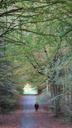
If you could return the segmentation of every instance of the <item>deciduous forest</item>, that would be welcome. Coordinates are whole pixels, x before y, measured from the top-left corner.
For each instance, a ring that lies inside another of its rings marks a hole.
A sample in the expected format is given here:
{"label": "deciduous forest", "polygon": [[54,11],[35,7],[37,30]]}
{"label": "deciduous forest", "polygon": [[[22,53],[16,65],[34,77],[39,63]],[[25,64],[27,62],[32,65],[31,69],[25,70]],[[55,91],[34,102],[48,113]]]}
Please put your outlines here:
{"label": "deciduous forest", "polygon": [[32,86],[36,88],[39,94],[40,93],[44,90],[42,89],[48,88],[48,93],[52,94],[51,95],[50,97],[55,115],[58,116],[63,112],[64,116],[70,120],[72,119],[72,0],[0,0],[0,113],[8,112],[16,106],[18,101],[18,95],[21,95],[24,85],[28,82],[32,83]]}

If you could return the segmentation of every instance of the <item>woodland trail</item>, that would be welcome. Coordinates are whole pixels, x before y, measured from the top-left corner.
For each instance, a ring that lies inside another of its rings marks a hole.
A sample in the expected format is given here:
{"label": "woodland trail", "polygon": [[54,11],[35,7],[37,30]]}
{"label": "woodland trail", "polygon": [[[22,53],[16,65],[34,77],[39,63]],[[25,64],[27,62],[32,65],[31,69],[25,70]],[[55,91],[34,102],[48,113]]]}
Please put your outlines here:
{"label": "woodland trail", "polygon": [[34,109],[28,110],[30,109],[26,110],[25,108],[25,110],[22,108],[21,108],[17,110],[16,111],[11,113],[12,114],[8,114],[0,115],[0,128],[72,128],[72,124],[71,123],[67,123],[62,120],[62,119],[57,118],[56,119],[52,113],[44,110],[40,109],[36,112]]}

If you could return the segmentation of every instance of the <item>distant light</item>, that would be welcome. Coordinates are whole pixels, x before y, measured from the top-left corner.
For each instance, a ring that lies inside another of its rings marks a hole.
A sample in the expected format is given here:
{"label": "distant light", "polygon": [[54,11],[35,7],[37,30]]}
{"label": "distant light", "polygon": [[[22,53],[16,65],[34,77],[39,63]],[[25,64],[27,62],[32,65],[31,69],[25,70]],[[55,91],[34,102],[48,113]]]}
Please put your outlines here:
{"label": "distant light", "polygon": [[26,94],[37,94],[37,90],[36,89],[31,87],[31,84],[27,83],[24,87],[23,89],[23,93]]}

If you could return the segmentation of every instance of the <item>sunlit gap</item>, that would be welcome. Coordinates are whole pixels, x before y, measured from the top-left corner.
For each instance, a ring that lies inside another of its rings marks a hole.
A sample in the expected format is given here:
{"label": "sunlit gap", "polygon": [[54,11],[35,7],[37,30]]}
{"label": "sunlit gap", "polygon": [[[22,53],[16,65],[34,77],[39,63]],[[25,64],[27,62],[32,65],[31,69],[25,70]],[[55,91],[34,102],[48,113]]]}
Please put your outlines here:
{"label": "sunlit gap", "polygon": [[24,86],[23,90],[23,94],[27,94],[28,95],[32,94],[33,95],[38,94],[38,92],[36,88],[33,88],[31,84],[29,83],[28,83]]}

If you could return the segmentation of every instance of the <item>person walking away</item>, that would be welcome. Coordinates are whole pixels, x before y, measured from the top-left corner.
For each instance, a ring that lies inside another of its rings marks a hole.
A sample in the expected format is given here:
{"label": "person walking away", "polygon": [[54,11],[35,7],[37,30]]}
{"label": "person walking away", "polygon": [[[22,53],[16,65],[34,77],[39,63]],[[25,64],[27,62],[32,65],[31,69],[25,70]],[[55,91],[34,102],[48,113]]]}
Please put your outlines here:
{"label": "person walking away", "polygon": [[39,104],[37,103],[36,102],[34,106],[36,111],[39,109]]}

